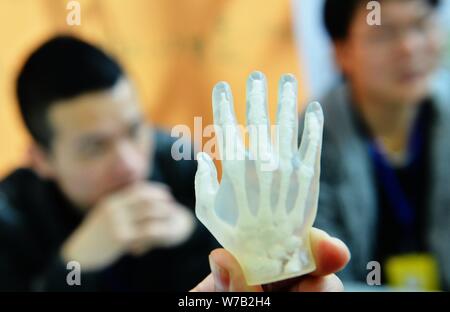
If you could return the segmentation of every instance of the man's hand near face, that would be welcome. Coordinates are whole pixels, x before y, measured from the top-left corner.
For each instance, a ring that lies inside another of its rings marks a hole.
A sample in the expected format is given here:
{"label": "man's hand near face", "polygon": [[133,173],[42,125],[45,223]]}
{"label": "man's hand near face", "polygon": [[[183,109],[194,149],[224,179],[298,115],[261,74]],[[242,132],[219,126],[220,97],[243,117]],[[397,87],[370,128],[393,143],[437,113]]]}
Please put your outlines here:
{"label": "man's hand near face", "polygon": [[106,198],[90,211],[82,224],[65,243],[62,249],[62,256],[65,261],[78,261],[84,270],[97,270],[107,267],[124,254],[129,253],[137,256],[149,251],[154,248],[163,247],[173,247],[182,243],[192,234],[194,227],[194,220],[193,215],[189,210],[177,203],[170,193],[167,187],[161,184],[143,182],[115,193]]}

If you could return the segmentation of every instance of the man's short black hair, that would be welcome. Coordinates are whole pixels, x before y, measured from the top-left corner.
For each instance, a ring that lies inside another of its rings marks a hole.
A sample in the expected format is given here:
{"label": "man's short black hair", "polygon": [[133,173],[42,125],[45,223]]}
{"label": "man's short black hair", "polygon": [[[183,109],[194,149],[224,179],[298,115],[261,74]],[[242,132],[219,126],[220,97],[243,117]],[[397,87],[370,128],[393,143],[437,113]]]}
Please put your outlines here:
{"label": "man's short black hair", "polygon": [[[346,40],[350,26],[357,10],[359,6],[363,4],[364,6],[371,0],[326,0],[323,13],[325,27],[329,35],[333,41],[342,40]],[[428,2],[433,8],[439,5],[440,0],[423,0]]]}
{"label": "man's short black hair", "polygon": [[55,101],[72,98],[85,93],[108,89],[114,86],[123,75],[123,71],[117,62],[98,48],[77,38],[63,35],[55,37],[46,42],[34,51],[26,61],[19,73],[17,80],[16,91],[21,114],[26,126],[34,140],[41,146],[47,149],[51,148],[52,136],[52,129],[48,119],[48,111]]}

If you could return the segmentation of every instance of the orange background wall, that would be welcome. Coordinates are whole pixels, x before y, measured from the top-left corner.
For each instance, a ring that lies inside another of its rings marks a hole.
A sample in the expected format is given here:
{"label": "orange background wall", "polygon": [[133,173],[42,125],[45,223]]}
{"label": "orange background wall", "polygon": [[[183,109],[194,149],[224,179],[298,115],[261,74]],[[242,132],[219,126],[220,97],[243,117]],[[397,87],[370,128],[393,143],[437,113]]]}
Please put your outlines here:
{"label": "orange background wall", "polygon": [[[261,70],[267,74],[270,91],[271,114],[273,118],[276,108],[276,95],[278,79],[281,73],[292,72],[301,80],[293,38],[290,0],[104,0],[81,0],[81,26],[68,26],[66,22],[67,10],[65,0],[0,0],[0,176],[26,161],[27,135],[18,116],[14,94],[14,83],[18,68],[33,48],[54,33],[65,32],[74,33],[103,47],[119,59],[137,85],[145,112],[151,121],[168,129],[175,124],[186,124],[192,127],[194,116],[204,116],[203,125],[210,123],[212,119],[210,99],[212,87],[220,80],[228,81],[233,88],[238,119],[244,123],[245,109],[245,79],[252,70]],[[300,99],[305,96],[300,89]]]}

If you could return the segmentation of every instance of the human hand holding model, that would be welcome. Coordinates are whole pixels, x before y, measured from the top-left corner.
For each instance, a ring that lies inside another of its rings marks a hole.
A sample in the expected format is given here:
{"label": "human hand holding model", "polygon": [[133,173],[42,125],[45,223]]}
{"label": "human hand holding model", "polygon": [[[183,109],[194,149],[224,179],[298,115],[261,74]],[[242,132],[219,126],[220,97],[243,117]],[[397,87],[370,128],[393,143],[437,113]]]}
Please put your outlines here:
{"label": "human hand holding model", "polygon": [[[250,147],[246,150],[241,138],[234,112],[232,95],[229,85],[223,82],[217,84],[213,91],[213,111],[220,154],[223,165],[223,176],[219,186],[216,170],[211,158],[205,152],[198,155],[198,169],[196,177],[196,215],[231,255],[224,256],[236,259],[247,285],[261,285],[289,279],[317,271],[314,252],[311,248],[310,231],[316,215],[319,191],[320,159],[322,140],[323,114],[319,103],[312,103],[306,108],[305,123],[301,145],[297,148],[298,119],[297,106],[297,83],[293,75],[285,75],[281,78],[279,86],[279,103],[275,133],[275,144],[272,144],[267,105],[267,84],[263,73],[255,72],[250,75],[247,85],[247,116]],[[349,253],[344,244],[344,254]]]}

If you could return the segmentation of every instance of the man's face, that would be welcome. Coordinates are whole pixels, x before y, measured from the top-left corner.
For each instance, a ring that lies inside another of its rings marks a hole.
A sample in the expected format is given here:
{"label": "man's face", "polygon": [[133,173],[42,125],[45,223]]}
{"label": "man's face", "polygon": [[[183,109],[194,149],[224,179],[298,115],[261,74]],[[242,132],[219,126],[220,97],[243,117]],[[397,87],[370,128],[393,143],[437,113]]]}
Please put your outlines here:
{"label": "man's face", "polygon": [[145,124],[133,89],[127,80],[123,79],[112,88],[108,90],[85,94],[72,99],[62,101],[51,107],[48,116],[54,133],[52,148],[48,155],[48,162],[51,168],[51,176],[57,183],[69,199],[82,208],[89,208],[96,204],[102,197],[146,178],[148,174],[152,147],[152,137],[150,128]]}
{"label": "man's face", "polygon": [[435,12],[426,1],[420,0],[381,1],[381,26],[372,26],[368,24],[367,17],[370,12],[364,6],[360,6],[350,27],[347,39],[336,44],[338,60],[346,75],[350,81],[355,92],[364,94],[370,97],[393,103],[402,104],[418,103],[427,93],[429,79],[439,60],[442,44],[442,38],[436,20]]}

